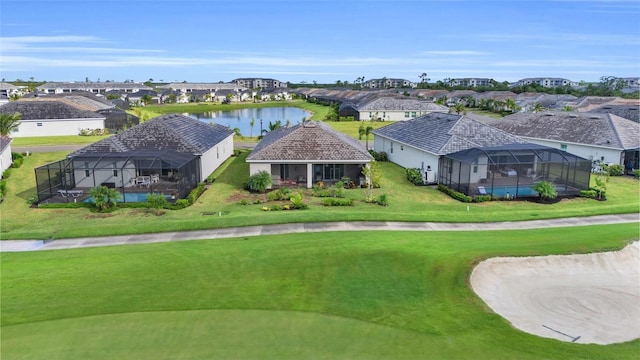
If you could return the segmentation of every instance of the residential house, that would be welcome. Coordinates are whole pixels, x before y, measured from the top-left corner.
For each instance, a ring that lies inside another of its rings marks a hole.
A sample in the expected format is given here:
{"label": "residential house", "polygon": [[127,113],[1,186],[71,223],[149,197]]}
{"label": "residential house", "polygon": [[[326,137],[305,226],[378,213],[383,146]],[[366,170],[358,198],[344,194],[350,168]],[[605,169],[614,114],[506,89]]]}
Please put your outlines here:
{"label": "residential house", "polygon": [[0,113],[7,113],[12,114],[17,113],[21,113],[21,121],[18,127],[12,132],[11,137],[18,137],[53,136],[77,135],[83,130],[92,129],[105,129],[105,116],[92,111],[79,109],[76,104],[71,104],[63,99],[51,100],[40,100],[34,101],[27,99],[22,100],[14,101],[0,106]]}
{"label": "residential house", "polygon": [[11,146],[12,139],[4,135],[0,135],[0,179],[4,171],[11,167],[12,163]]}
{"label": "residential house", "polygon": [[132,93],[144,90],[151,90],[152,88],[141,83],[127,82],[48,82],[37,87],[38,92],[49,94],[55,94],[70,93],[78,91],[86,91],[91,93],[102,94],[112,91],[120,91],[128,93]]}
{"label": "residential house", "polygon": [[439,161],[442,156],[459,151],[475,147],[495,146],[509,144],[526,143],[526,141],[508,133],[462,115],[438,113],[431,113],[411,120],[393,123],[373,131],[374,136],[374,151],[387,153],[389,160],[405,168],[419,168],[426,183],[436,183],[438,178]]}
{"label": "residential house", "polygon": [[40,167],[36,170],[38,197],[40,202],[56,197],[62,191],[63,196],[67,190],[82,191],[101,185],[118,189],[122,193],[138,193],[159,192],[179,198],[185,196],[233,154],[233,131],[226,127],[218,124],[208,124],[184,115],[169,114],[157,117],[69,154],[66,159]]}
{"label": "residential house", "polygon": [[277,80],[269,78],[240,78],[231,80],[231,82],[243,88],[250,89],[266,89],[287,88],[287,83]]}
{"label": "residential house", "polygon": [[150,105],[150,104],[144,104],[143,97],[147,96],[151,97],[151,104],[157,104],[161,104],[162,102],[161,96],[156,91],[150,90],[141,90],[136,92],[126,94],[127,101],[133,106]]}
{"label": "residential house", "polygon": [[28,92],[28,90],[26,86],[18,86],[8,83],[4,82],[0,82],[0,97],[4,97],[5,98],[10,99],[12,95],[22,96]]}
{"label": "residential house", "polygon": [[357,115],[354,120],[359,121],[377,120],[386,121],[400,121],[409,120],[419,116],[434,112],[448,113],[449,109],[447,106],[439,105],[432,102],[405,98],[384,96],[386,97],[380,97],[362,104],[357,107]]}
{"label": "residential house", "polygon": [[510,115],[502,119],[490,119],[485,123],[534,143],[556,148],[587,159],[591,161],[627,165],[631,163],[632,168],[639,169],[638,158],[638,152],[640,148],[640,124],[631,120],[607,113],[543,112],[545,113],[529,114],[522,113]]}
{"label": "residential house", "polygon": [[589,187],[590,168],[588,160],[551,148],[530,143],[521,138],[462,115],[431,113],[409,121],[397,122],[375,130],[374,151],[387,153],[389,160],[405,168],[418,169],[423,177],[423,182],[427,184],[441,184],[470,196],[483,195],[504,198],[538,196],[532,189],[533,184],[542,180],[553,182],[559,194],[574,195]]}
{"label": "residential house", "polygon": [[268,132],[249,155],[246,160],[250,168],[250,176],[264,170],[271,174],[275,186],[284,185],[300,185],[310,189],[317,181],[330,182],[335,182],[347,177],[358,185],[362,176],[362,168],[374,159],[360,142],[342,133],[336,131],[323,122],[307,121],[293,126],[284,127]]}
{"label": "residential house", "polygon": [[193,91],[200,90],[205,90],[214,93],[220,90],[232,90],[238,92],[247,89],[242,86],[240,86],[234,83],[192,83],[185,82],[181,83],[172,83],[164,85],[158,86],[157,89],[168,90],[173,90],[180,91],[184,93],[189,93]]}

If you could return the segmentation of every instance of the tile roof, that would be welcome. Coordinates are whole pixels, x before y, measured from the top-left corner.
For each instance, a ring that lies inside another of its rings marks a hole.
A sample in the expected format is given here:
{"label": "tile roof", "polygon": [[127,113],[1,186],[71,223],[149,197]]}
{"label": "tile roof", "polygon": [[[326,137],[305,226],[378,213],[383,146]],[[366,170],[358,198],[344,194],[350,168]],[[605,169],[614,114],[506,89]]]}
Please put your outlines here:
{"label": "tile roof", "polygon": [[429,111],[448,112],[449,108],[445,106],[436,104],[432,102],[413,99],[402,98],[385,96],[386,97],[380,97],[358,106],[358,111],[394,111],[392,110],[401,111]]}
{"label": "tile roof", "polygon": [[359,141],[335,130],[325,123],[312,121],[307,121],[294,126],[284,127],[268,132],[247,158],[247,162],[258,161],[321,161],[325,160],[336,161],[347,161],[354,160],[368,162],[373,158]]}
{"label": "tile roof", "polygon": [[640,106],[636,105],[607,105],[609,104],[595,108],[589,112],[596,113],[608,113],[613,114],[620,117],[631,120],[637,123],[640,123]]}
{"label": "tile roof", "polygon": [[510,115],[502,119],[494,119],[486,122],[491,125],[518,136],[549,140],[626,149],[634,149],[640,147],[640,124],[611,114],[580,113],[558,112],[548,112],[535,114],[522,113]]}
{"label": "tile roof", "polygon": [[20,113],[22,120],[43,120],[47,119],[51,120],[78,119],[88,119],[86,118],[104,119],[104,116],[92,111],[79,109],[78,107],[65,102],[61,99],[53,100],[40,100],[26,99],[11,102],[0,106],[0,113]]}
{"label": "tile roof", "polygon": [[455,114],[431,113],[411,120],[396,122],[373,131],[374,135],[385,137],[416,148],[436,154],[442,155],[474,147],[480,147],[519,143],[526,143],[523,139],[464,116]]}
{"label": "tile roof", "polygon": [[195,154],[202,154],[233,134],[232,130],[220,124],[208,124],[184,115],[174,114],[169,114],[154,118],[131,128],[121,133],[102,140],[74,152],[71,156],[87,153],[104,153],[149,150],[171,150],[179,152]]}

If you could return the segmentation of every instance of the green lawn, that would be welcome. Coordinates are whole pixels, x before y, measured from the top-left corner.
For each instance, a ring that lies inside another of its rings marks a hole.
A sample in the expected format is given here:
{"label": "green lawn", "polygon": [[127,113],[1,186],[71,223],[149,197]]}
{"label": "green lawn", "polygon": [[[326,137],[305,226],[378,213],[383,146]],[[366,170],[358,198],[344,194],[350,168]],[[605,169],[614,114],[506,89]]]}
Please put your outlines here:
{"label": "green lawn", "polygon": [[69,136],[50,136],[17,138],[13,138],[12,145],[13,147],[34,146],[69,145],[87,145],[103,139],[111,135],[99,136],[89,136],[71,135]]}
{"label": "green lawn", "polygon": [[[507,202],[501,201],[476,204],[467,204],[456,201],[431,187],[415,187],[407,181],[403,169],[391,163],[382,163],[382,187],[375,190],[376,195],[387,194],[390,205],[386,207],[365,203],[363,189],[346,190],[346,196],[355,199],[355,207],[323,207],[320,198],[312,197],[310,190],[305,190],[305,200],[310,206],[309,210],[297,211],[261,211],[264,205],[270,206],[274,203],[247,205],[241,205],[242,198],[252,203],[259,199],[266,201],[266,195],[252,195],[242,189],[242,183],[247,180],[249,170],[245,160],[247,152],[232,158],[217,172],[217,180],[194,205],[182,210],[168,211],[162,216],[152,215],[143,209],[121,209],[109,214],[94,213],[87,209],[32,209],[27,203],[27,199],[35,193],[34,167],[61,159],[67,154],[66,153],[37,153],[26,158],[22,168],[14,169],[8,181],[9,194],[1,205],[0,239],[42,239],[190,230],[237,226],[300,222],[341,221],[416,221],[473,222],[524,220],[619,213],[634,213],[640,210],[640,190],[637,180],[625,177],[612,178],[608,186],[608,201],[602,201],[580,198],[565,200],[555,204],[547,205],[519,201]],[[201,214],[221,211],[226,215],[218,217]]]}
{"label": "green lawn", "polygon": [[486,258],[505,255],[524,256],[616,250],[638,237],[638,224],[615,225],[520,231],[468,232],[353,232],[300,234],[21,253],[2,253],[1,295],[2,358],[198,358],[362,358],[585,359],[635,359],[640,349],[640,341],[606,346],[572,344],[532,336],[514,329],[504,319],[492,313],[470,288],[467,280],[474,264]]}

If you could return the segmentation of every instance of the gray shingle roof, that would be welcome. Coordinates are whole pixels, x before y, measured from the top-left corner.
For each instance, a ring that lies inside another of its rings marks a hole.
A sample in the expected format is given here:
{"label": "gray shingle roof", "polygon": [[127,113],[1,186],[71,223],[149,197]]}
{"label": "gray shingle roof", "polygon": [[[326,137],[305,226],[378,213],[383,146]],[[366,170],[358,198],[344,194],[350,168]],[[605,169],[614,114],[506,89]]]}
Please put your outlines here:
{"label": "gray shingle roof", "polygon": [[154,118],[121,133],[94,143],[71,154],[76,155],[87,153],[98,153],[121,152],[140,150],[171,150],[179,152],[195,154],[202,154],[233,134],[232,130],[222,125],[216,124],[208,124],[184,115],[174,114],[169,114]]}
{"label": "gray shingle roof", "polygon": [[492,120],[488,123],[515,135],[526,137],[583,144],[625,149],[634,149],[639,147],[640,137],[640,124],[611,114],[577,113],[560,112],[556,113],[548,112],[536,114],[514,114],[501,119]]}
{"label": "gray shingle roof", "polygon": [[92,111],[82,110],[66,103],[60,99],[51,101],[33,100],[26,99],[12,102],[0,106],[0,113],[20,113],[22,120],[41,120],[48,119],[52,120],[59,119],[72,119],[89,118],[104,119],[104,116]]}
{"label": "gray shingle roof", "polygon": [[592,110],[589,112],[598,113],[608,113],[613,114],[620,117],[631,120],[637,123],[640,123],[640,105],[605,105]]}
{"label": "gray shingle roof", "polygon": [[307,121],[294,126],[281,128],[268,132],[247,158],[247,162],[256,161],[320,161],[324,160],[339,161],[350,161],[354,160],[366,162],[371,161],[372,157],[360,142],[342,133],[336,131],[329,126],[321,122]]}
{"label": "gray shingle roof", "polygon": [[384,96],[360,105],[357,110],[364,111],[394,111],[392,110],[401,111],[405,110],[408,111],[430,111],[447,112],[449,111],[448,107],[430,102],[411,99],[407,99]]}
{"label": "gray shingle roof", "polygon": [[431,113],[411,120],[396,122],[373,131],[374,135],[380,136],[436,154],[442,155],[474,147],[480,147],[519,143],[526,143],[523,139],[464,116],[453,114]]}

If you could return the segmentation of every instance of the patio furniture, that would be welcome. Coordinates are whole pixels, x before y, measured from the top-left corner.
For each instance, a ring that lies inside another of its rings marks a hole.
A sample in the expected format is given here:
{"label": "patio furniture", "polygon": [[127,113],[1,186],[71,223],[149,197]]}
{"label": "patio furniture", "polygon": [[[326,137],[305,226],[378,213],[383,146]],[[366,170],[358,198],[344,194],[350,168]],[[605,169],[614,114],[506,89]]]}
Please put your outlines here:
{"label": "patio furniture", "polygon": [[144,187],[149,187],[151,183],[151,177],[149,176],[138,176],[135,182],[137,186]]}
{"label": "patio furniture", "polygon": [[477,189],[479,194],[482,195],[488,195],[488,194],[485,187],[483,186],[478,186]]}
{"label": "patio furniture", "polygon": [[57,193],[63,197],[68,197],[69,195],[75,198],[76,198],[83,194],[83,190],[58,190]]}
{"label": "patio furniture", "polygon": [[159,181],[159,174],[152,174],[151,176],[150,174],[150,179],[151,183],[158,183]]}

